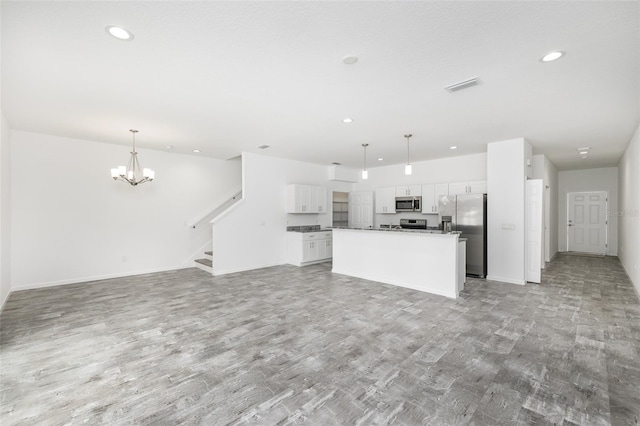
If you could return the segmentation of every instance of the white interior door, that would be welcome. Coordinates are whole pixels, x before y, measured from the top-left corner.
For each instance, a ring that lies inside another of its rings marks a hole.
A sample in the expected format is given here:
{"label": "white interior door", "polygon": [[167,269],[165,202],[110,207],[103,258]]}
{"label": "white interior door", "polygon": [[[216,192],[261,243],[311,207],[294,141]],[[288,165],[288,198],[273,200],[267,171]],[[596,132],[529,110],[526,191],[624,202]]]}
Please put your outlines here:
{"label": "white interior door", "polygon": [[348,206],[349,216],[349,227],[356,228],[373,228],[373,192],[370,191],[349,192],[349,202]]}
{"label": "white interior door", "polygon": [[541,283],[542,253],[543,229],[543,181],[540,179],[526,181],[526,207],[525,212],[526,234],[526,248],[525,252],[526,258],[526,281],[537,283]]}
{"label": "white interior door", "polygon": [[567,250],[578,252],[600,254],[606,254],[607,250],[607,220],[606,216],[607,206],[607,192],[576,192],[567,194],[568,199],[567,204]]}

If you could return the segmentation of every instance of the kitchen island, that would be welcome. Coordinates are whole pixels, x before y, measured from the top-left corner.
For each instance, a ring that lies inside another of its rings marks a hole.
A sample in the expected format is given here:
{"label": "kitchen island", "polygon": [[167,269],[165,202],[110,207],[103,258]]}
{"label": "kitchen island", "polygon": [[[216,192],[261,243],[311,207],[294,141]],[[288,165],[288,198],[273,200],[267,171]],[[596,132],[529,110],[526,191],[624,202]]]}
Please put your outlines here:
{"label": "kitchen island", "polygon": [[464,285],[466,273],[466,240],[459,238],[459,234],[424,231],[413,231],[386,229],[363,229],[333,228],[333,263],[332,272],[384,283],[400,286],[453,298],[457,298]]}

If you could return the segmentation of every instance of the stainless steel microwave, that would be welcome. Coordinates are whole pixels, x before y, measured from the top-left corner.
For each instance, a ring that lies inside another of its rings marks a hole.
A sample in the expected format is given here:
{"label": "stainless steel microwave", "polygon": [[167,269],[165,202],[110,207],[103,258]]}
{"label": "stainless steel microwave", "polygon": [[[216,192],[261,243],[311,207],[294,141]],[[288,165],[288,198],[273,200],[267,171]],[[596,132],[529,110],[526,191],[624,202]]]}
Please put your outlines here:
{"label": "stainless steel microwave", "polygon": [[395,202],[396,212],[408,212],[421,211],[422,207],[422,197],[396,197]]}

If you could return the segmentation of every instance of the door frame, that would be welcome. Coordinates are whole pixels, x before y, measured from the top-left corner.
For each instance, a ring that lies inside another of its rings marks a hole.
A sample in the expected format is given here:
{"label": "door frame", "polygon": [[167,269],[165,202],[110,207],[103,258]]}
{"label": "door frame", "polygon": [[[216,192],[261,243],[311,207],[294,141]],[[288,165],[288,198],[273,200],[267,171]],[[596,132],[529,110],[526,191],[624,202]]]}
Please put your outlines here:
{"label": "door frame", "polygon": [[545,184],[544,187],[544,199],[543,203],[544,209],[543,213],[544,217],[544,247],[543,268],[545,267],[546,262],[550,262],[550,254],[551,250],[550,246],[551,240],[551,195],[550,186]]}
{"label": "door frame", "polygon": [[[605,215],[608,210],[608,191],[604,190],[593,191],[574,191],[566,193],[566,205],[565,222],[566,246],[566,251],[571,253],[569,242],[569,225],[568,227],[570,209],[569,211],[570,197],[573,194],[605,194]],[[609,251],[608,242],[608,226],[609,218],[605,216],[605,250],[604,255],[608,255]],[[574,252],[577,253],[583,253],[581,252]]]}

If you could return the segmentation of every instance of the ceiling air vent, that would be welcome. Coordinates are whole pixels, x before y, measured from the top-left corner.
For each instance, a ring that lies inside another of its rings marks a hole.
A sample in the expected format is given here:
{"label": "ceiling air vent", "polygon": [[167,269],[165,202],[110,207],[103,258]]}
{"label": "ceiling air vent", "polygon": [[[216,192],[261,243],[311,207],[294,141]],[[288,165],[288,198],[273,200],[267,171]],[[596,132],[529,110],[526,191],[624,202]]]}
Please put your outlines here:
{"label": "ceiling air vent", "polygon": [[474,86],[478,84],[478,77],[475,77],[470,79],[455,83],[444,88],[446,89],[446,90],[450,92],[454,92]]}
{"label": "ceiling air vent", "polygon": [[269,145],[261,145],[257,147],[260,149],[266,149],[270,147]]}

